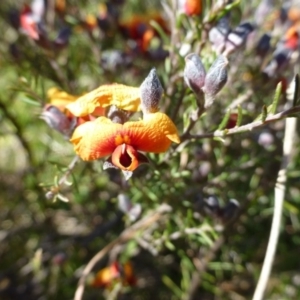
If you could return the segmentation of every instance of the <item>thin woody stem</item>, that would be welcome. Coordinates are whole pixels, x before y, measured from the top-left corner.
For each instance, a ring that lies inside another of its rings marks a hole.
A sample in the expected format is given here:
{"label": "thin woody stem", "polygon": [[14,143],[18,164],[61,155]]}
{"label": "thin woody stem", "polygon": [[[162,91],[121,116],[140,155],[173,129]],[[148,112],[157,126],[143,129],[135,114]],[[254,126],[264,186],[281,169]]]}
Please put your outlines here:
{"label": "thin woody stem", "polygon": [[229,129],[222,130],[218,130],[210,133],[198,134],[193,135],[193,134],[184,133],[181,138],[181,141],[192,139],[212,138],[215,137],[224,137],[229,135],[233,135],[239,133],[250,131],[257,128],[265,125],[266,124],[274,122],[300,112],[300,106],[296,106],[294,107],[281,112],[274,115],[269,116],[263,121],[264,120],[255,121],[251,123],[242,126]]}
{"label": "thin woody stem", "polygon": [[283,157],[280,170],[279,170],[275,187],[274,206],[274,211],[270,235],[265,257],[262,269],[255,292],[252,300],[261,300],[264,298],[264,294],[270,275],[275,255],[279,237],[281,221],[282,212],[286,188],[287,174],[287,170],[289,163],[291,160],[291,155],[293,146],[293,142],[295,138],[297,120],[296,118],[286,119],[286,124],[284,140],[283,145]]}
{"label": "thin woody stem", "polygon": [[90,273],[96,264],[109,252],[113,249],[116,245],[124,243],[133,238],[134,238],[139,231],[148,227],[152,224],[158,221],[161,217],[164,214],[171,211],[171,207],[165,204],[161,204],[151,215],[145,217],[141,220],[135,223],[131,226],[123,231],[117,238],[108,244],[95,255],[89,262],[84,269],[78,283],[78,286],[75,293],[74,300],[82,300],[83,295],[85,287],[85,282],[87,277]]}
{"label": "thin woody stem", "polygon": [[190,117],[189,123],[186,129],[182,135],[181,137],[181,141],[188,139],[189,139],[190,133],[190,132],[193,128],[201,116],[205,111],[204,104],[205,100],[204,99],[204,95],[203,93],[199,95],[198,94],[197,104],[198,108],[194,111],[193,111],[191,116]]}
{"label": "thin woody stem", "polygon": [[64,174],[59,180],[58,184],[59,186],[63,184],[64,184],[64,183],[69,175],[71,174],[75,166],[79,160],[80,159],[79,156],[76,155],[70,163],[67,168],[67,169]]}

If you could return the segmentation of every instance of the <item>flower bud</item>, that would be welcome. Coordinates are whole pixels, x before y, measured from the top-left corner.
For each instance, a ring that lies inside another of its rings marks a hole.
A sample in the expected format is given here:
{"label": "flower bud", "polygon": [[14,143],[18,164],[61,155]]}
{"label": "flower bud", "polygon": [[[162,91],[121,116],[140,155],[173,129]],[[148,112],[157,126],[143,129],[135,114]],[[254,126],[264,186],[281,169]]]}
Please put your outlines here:
{"label": "flower bud", "polygon": [[209,196],[209,197],[204,199],[204,211],[209,215],[216,215],[218,214],[220,210],[220,206],[218,198],[215,196]]}
{"label": "flower bud", "polygon": [[156,69],[154,67],[141,85],[140,89],[141,109],[144,114],[149,113],[153,113],[158,111],[158,107],[159,101],[160,100],[163,93],[163,89],[156,73]]}
{"label": "flower bud", "polygon": [[42,113],[40,117],[42,119],[47,123],[49,127],[58,131],[67,137],[71,137],[70,136],[74,129],[76,124],[76,118],[69,119],[66,115],[61,112],[56,106],[51,105],[47,105]]}
{"label": "flower bud", "polygon": [[239,202],[235,199],[230,199],[228,203],[222,208],[220,215],[221,219],[224,222],[222,223],[227,223],[233,220],[237,215],[240,208],[240,206]]}
{"label": "flower bud", "polygon": [[130,117],[132,114],[132,112],[130,112],[123,110],[119,109],[117,106],[113,105],[109,108],[107,115],[108,118],[112,120],[112,122],[116,123],[123,124],[128,121]]}
{"label": "flower bud", "polygon": [[178,0],[178,5],[179,11],[181,11],[188,16],[191,16],[200,15],[202,11],[202,1],[198,0]]}
{"label": "flower bud", "polygon": [[246,43],[246,41],[250,33],[254,30],[254,26],[250,23],[246,22],[239,25],[233,30],[229,33],[228,38],[227,36],[225,51],[222,53],[227,56],[228,55],[235,51]]}
{"label": "flower bud", "polygon": [[66,46],[67,46],[70,37],[72,32],[70,28],[68,27],[63,27],[59,32],[57,36],[53,42],[53,47],[54,45],[55,49],[61,49]]}
{"label": "flower bud", "polygon": [[205,78],[205,82],[204,84],[203,91],[205,94],[205,108],[206,108],[210,107],[215,99],[215,95],[221,90],[226,83],[227,81],[227,69],[228,61],[226,57],[221,55],[220,55],[214,62],[208,71],[208,72]]}
{"label": "flower bud", "polygon": [[216,25],[209,32],[209,41],[211,42],[213,50],[215,50],[217,54],[221,54],[224,50],[225,49],[226,41],[231,29],[230,26],[230,16],[231,15],[227,14],[219,20]]}
{"label": "flower bud", "polygon": [[264,58],[267,54],[271,48],[271,37],[270,35],[265,33],[265,34],[262,35],[258,42],[256,46],[256,54],[260,56],[262,58]]}
{"label": "flower bud", "polygon": [[186,83],[193,92],[197,95],[198,95],[203,92],[201,90],[204,85],[206,73],[205,69],[200,58],[197,54],[193,53],[191,53],[185,57],[185,63],[186,61],[184,72],[184,79]]}

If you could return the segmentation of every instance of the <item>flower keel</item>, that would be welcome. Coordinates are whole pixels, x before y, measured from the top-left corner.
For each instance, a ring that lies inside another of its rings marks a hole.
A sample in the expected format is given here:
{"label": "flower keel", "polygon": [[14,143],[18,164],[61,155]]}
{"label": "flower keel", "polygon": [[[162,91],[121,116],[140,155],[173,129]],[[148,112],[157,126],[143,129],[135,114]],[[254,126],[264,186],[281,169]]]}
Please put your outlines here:
{"label": "flower keel", "polygon": [[131,171],[133,171],[138,167],[139,163],[138,157],[138,153],[132,146],[124,144],[117,146],[113,153],[111,158],[112,162],[114,165],[122,170]]}

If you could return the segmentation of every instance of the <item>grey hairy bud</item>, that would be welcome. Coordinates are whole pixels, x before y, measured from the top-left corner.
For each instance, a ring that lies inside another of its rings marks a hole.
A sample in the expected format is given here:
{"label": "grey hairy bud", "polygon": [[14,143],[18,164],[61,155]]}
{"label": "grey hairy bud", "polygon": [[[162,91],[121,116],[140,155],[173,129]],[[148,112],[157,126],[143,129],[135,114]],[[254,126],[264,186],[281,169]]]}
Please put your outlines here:
{"label": "grey hairy bud", "polygon": [[61,133],[67,137],[70,137],[76,125],[76,118],[69,119],[66,115],[61,112],[58,108],[52,105],[49,105],[44,108],[44,110],[40,116],[40,118],[44,120],[48,125],[50,127],[56,130]]}
{"label": "grey hairy bud", "polygon": [[197,54],[193,53],[191,53],[185,57],[185,64],[184,75],[184,79],[186,83],[193,92],[197,95],[202,94],[202,90],[201,90],[204,85],[206,73],[205,69],[200,58]]}
{"label": "grey hairy bud", "polygon": [[203,89],[204,94],[205,92],[205,108],[207,108],[211,106],[215,98],[215,95],[223,88],[227,81],[227,69],[228,61],[226,57],[221,55],[214,61],[214,62],[208,71],[208,72],[205,79],[205,83]]}
{"label": "grey hairy bud", "polygon": [[156,73],[156,69],[154,68],[153,68],[148,75],[141,85],[140,88],[141,108],[143,113],[153,113],[158,111],[159,100],[160,100],[163,93],[163,89],[161,85],[160,81]]}

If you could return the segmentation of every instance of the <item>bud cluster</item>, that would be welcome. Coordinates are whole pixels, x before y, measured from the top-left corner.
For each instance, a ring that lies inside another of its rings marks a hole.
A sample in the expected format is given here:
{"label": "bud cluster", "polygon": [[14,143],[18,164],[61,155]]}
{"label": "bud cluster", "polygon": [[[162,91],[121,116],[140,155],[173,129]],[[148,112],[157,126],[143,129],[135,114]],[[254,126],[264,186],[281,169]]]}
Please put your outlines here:
{"label": "bud cluster", "polygon": [[204,108],[206,109],[210,107],[213,103],[218,92],[223,88],[227,81],[227,69],[228,61],[226,57],[222,55],[218,56],[217,58],[207,72],[206,71],[202,62],[199,56],[194,53],[190,53],[192,54],[187,55],[185,59],[184,79],[186,83],[189,87],[195,94],[198,101],[203,102],[201,99],[204,99]]}

